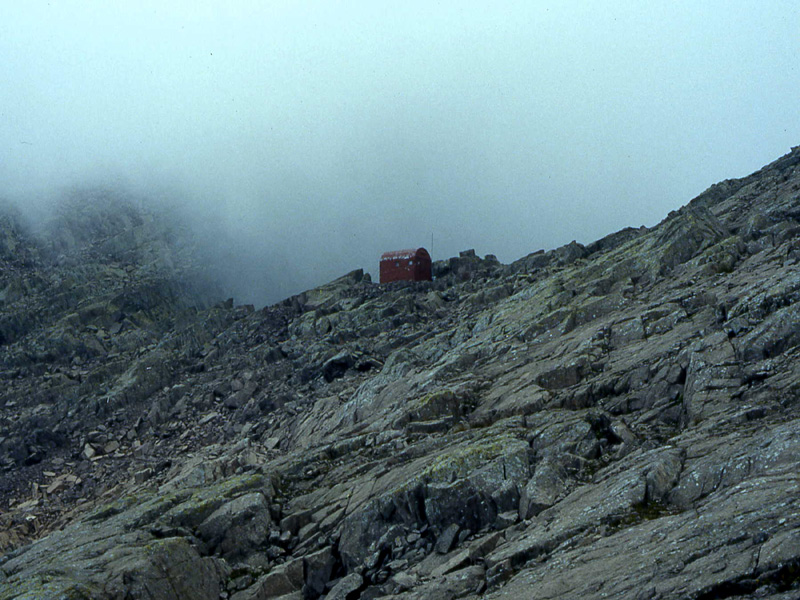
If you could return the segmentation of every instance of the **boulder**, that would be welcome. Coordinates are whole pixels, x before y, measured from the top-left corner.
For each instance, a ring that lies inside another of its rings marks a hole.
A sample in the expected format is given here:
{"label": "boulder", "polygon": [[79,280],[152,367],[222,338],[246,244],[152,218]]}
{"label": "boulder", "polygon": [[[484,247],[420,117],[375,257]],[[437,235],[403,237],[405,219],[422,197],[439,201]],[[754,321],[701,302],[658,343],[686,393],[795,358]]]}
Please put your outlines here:
{"label": "boulder", "polygon": [[262,492],[253,492],[241,496],[224,504],[198,526],[199,537],[207,544],[208,550],[229,558],[239,558],[264,545],[268,540],[271,521],[269,506]]}

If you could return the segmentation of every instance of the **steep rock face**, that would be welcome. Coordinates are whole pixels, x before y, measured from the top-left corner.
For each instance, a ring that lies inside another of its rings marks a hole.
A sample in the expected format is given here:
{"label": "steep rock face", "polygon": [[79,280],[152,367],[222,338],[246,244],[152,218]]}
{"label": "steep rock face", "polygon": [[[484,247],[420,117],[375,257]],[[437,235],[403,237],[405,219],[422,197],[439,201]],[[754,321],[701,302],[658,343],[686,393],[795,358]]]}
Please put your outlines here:
{"label": "steep rock face", "polygon": [[[209,308],[164,270],[156,281],[141,267],[152,248],[127,249],[140,217],[127,213],[91,230],[124,238],[123,251],[89,242],[95,261],[45,262],[45,252],[8,220],[3,235],[6,297],[33,289],[43,307],[58,278],[80,275],[87,284],[60,303],[27,314],[13,299],[2,305],[3,322],[16,323],[1,345],[6,390],[2,396],[3,500],[0,598],[405,598],[795,598],[800,590],[800,478],[800,338],[798,332],[800,203],[800,148],[747,178],[718,184],[652,229],[627,229],[585,247],[575,243],[506,265],[470,253],[434,264],[434,282],[375,285],[360,271],[262,310],[222,303]],[[128,260],[117,280],[107,260]]]}

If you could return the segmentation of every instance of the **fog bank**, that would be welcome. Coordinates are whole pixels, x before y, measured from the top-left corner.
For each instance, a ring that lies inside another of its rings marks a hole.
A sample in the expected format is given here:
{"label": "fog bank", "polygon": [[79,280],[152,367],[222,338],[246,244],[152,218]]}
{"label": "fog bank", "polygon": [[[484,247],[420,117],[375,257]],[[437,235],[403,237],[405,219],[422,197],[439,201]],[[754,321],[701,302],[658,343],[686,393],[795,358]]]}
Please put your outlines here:
{"label": "fog bank", "polygon": [[239,301],[264,305],[361,267],[375,275],[382,251],[423,245],[439,260],[470,247],[508,262],[536,249],[554,247],[576,239],[584,244],[626,226],[652,225],[716,181],[748,174],[800,143],[800,70],[800,9],[792,2],[663,2],[631,7],[630,3],[420,2],[169,2],[112,3],[31,1],[9,10],[0,26],[0,54],[4,83],[0,90],[0,194],[32,210],[71,186],[110,181],[141,196],[180,204]]}

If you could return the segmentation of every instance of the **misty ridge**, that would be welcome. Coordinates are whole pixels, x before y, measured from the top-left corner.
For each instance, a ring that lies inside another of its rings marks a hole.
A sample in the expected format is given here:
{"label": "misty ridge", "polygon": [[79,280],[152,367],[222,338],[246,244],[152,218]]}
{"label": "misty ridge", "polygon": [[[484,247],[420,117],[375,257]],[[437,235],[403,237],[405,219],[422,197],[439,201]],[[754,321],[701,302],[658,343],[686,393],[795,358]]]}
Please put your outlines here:
{"label": "misty ridge", "polygon": [[[79,183],[0,198],[0,216],[6,215],[7,226],[36,241],[37,260],[75,270],[88,262],[109,262],[139,269],[141,274],[176,278],[190,284],[199,299],[208,304],[231,298],[238,304],[251,304],[260,308],[324,284],[354,270],[362,269],[378,281],[378,260],[384,251],[422,245],[433,251],[433,260],[445,260],[470,247],[476,232],[458,229],[463,224],[453,212],[468,210],[470,220],[481,217],[474,203],[466,207],[450,197],[454,190],[442,193],[442,198],[425,203],[416,199],[401,202],[380,196],[369,207],[358,193],[338,207],[334,201],[324,205],[325,189],[311,190],[312,185],[293,178],[296,188],[263,193],[261,202],[244,199],[226,200],[215,194],[166,183],[164,178],[136,181],[123,177],[88,177]],[[483,234],[497,234],[501,227],[486,214]],[[336,200],[346,191],[333,188],[326,193]],[[7,241],[2,251],[13,256],[15,245]],[[436,251],[441,237],[447,238],[444,253]],[[535,248],[533,241],[525,246],[530,253]],[[513,243],[526,245],[525,239],[516,239]]]}
{"label": "misty ridge", "polygon": [[[174,192],[143,193],[118,182],[78,185],[35,199],[0,199],[0,215],[16,233],[36,240],[40,260],[62,266],[77,267],[90,255],[96,259],[129,264],[136,263],[154,274],[183,276],[202,287],[201,294],[211,302],[233,297],[237,303],[264,306],[324,282],[317,279],[300,264],[304,252],[294,252],[300,258],[290,263],[289,250],[280,247],[266,223],[253,232],[230,226],[211,203],[201,203]],[[9,241],[1,247],[3,252],[14,253],[15,245]]]}
{"label": "misty ridge", "polygon": [[[189,286],[196,301],[206,306],[227,299],[261,308],[324,284],[357,269],[364,269],[376,283],[379,277],[376,261],[383,250],[392,249],[392,238],[376,230],[355,240],[355,231],[366,223],[354,226],[354,234],[326,228],[326,221],[315,219],[314,215],[298,215],[293,222],[274,223],[256,211],[250,211],[245,221],[232,221],[218,202],[198,200],[195,196],[173,187],[160,186],[147,189],[117,179],[86,184],[75,184],[32,199],[0,199],[0,219],[5,220],[3,231],[14,234],[0,241],[0,256],[63,267],[74,273],[91,264],[111,264],[148,277],[175,279]],[[36,257],[17,257],[14,235],[31,238]],[[588,250],[574,240],[555,251],[560,255],[583,256]],[[639,231],[627,227],[602,239],[620,238]],[[527,257],[537,262],[544,250],[531,250]],[[342,236],[350,247],[347,252],[335,252],[342,243]],[[296,229],[304,230],[304,237],[291,235]],[[433,256],[433,260],[445,261],[451,256]],[[603,239],[589,246],[602,247]]]}
{"label": "misty ridge", "polygon": [[0,192],[24,217],[30,230],[64,250],[122,218],[81,221],[58,216],[58,206],[83,198],[110,214],[111,198],[148,211],[148,229],[176,256],[189,249],[208,276],[237,301],[263,306],[361,268],[375,277],[382,252],[426,246],[435,262],[471,248],[509,263],[535,250],[557,248],[576,240],[584,245],[625,227],[651,226],[714,182],[749,173],[797,141],[797,8],[788,3],[705,6],[675,11],[656,6],[519,3],[465,6],[461,3],[405,3],[401,5],[290,3],[138,3],[124,6],[31,2],[8,15],[0,42],[4,80],[0,95],[1,129]]}

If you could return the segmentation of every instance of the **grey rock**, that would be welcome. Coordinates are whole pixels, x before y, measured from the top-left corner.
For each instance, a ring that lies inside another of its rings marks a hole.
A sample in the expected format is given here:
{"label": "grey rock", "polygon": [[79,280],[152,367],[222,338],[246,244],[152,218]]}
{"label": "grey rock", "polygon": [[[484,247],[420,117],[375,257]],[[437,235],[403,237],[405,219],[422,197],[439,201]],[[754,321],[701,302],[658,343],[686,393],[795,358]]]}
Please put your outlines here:
{"label": "grey rock", "polygon": [[224,556],[233,558],[240,557],[265,544],[269,537],[269,529],[271,522],[268,504],[262,492],[254,492],[235,499],[223,505],[208,517],[198,528],[199,535],[206,543],[211,551],[219,552]]}
{"label": "grey rock", "polygon": [[458,540],[458,535],[461,529],[458,524],[454,523],[445,528],[438,537],[435,546],[436,552],[440,554],[447,554],[456,544]]}
{"label": "grey rock", "polygon": [[519,508],[519,519],[528,519],[537,515],[543,510],[552,506],[565,495],[569,488],[567,472],[555,458],[546,458],[537,464],[534,474],[525,486],[521,494]]}
{"label": "grey rock", "polygon": [[330,382],[337,378],[342,377],[346,372],[346,371],[354,366],[356,361],[354,357],[349,352],[340,352],[326,361],[322,367],[322,374],[326,381]]}
{"label": "grey rock", "polygon": [[493,523],[496,516],[496,509],[489,503],[488,499],[482,496],[469,480],[458,480],[451,484],[436,483],[428,486],[425,501],[425,511],[431,523],[443,526],[454,521],[457,526],[473,530],[477,530],[489,523]]}
{"label": "grey rock", "polygon": [[467,567],[472,561],[471,556],[469,551],[463,550],[448,559],[448,561],[438,567],[434,568],[430,575],[433,577],[441,577],[457,570]]}
{"label": "grey rock", "polygon": [[303,559],[296,559],[275,567],[268,573],[259,578],[257,582],[246,590],[237,593],[232,596],[231,600],[267,600],[275,598],[283,598],[297,592],[302,597],[301,591],[304,581]]}
{"label": "grey rock", "polygon": [[327,583],[331,580],[336,564],[336,560],[330,547],[325,547],[312,554],[307,555],[303,560],[305,579],[303,590],[305,595],[310,595],[313,597],[317,597],[325,591]]}
{"label": "grey rock", "polygon": [[351,573],[342,578],[325,596],[326,600],[353,600],[359,597],[358,593],[364,583],[363,577],[357,573]]}
{"label": "grey rock", "polygon": [[459,570],[451,572],[442,577],[438,577],[424,584],[401,596],[405,600],[452,600],[456,598],[475,597],[481,594],[485,586],[485,568],[479,565],[475,565]]}

